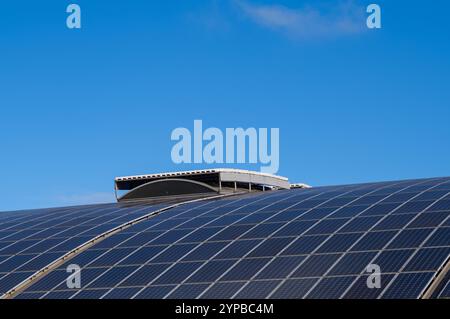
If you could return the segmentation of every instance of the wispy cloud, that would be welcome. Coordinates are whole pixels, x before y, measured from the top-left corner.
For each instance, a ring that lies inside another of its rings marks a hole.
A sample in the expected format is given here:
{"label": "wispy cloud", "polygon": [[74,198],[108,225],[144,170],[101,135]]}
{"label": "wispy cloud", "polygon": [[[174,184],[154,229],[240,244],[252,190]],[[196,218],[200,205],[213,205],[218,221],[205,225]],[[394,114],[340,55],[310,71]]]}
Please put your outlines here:
{"label": "wispy cloud", "polygon": [[332,1],[325,5],[314,7],[310,5],[302,8],[290,8],[285,6],[273,4],[274,5],[257,4],[242,0],[235,0],[236,4],[244,14],[257,24],[283,33],[288,36],[296,38],[307,38],[332,37],[362,33],[365,29],[365,8],[351,0],[345,1]]}
{"label": "wispy cloud", "polygon": [[77,194],[65,195],[61,195],[56,198],[58,205],[70,206],[73,205],[84,205],[91,204],[110,203],[115,201],[114,193],[106,192],[97,192],[95,193]]}

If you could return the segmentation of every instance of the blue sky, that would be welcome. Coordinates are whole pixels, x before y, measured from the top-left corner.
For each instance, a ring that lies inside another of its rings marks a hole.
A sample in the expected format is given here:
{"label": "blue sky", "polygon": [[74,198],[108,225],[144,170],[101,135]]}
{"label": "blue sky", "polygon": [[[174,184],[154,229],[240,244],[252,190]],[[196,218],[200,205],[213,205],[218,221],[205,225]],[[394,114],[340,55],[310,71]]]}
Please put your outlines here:
{"label": "blue sky", "polygon": [[[175,165],[171,159],[171,131],[178,127],[192,128],[194,119],[202,119],[205,127],[280,127],[280,175],[288,176],[291,181],[322,185],[450,175],[450,57],[449,2],[444,0],[422,1],[265,1],[261,0],[121,1],[7,1],[0,6],[0,149],[1,195],[0,210],[45,207],[112,201],[113,177],[153,172],[202,168],[207,165]],[[365,7],[372,2],[378,3],[382,9],[382,30],[364,29]],[[66,6],[72,2],[80,5],[82,10],[82,30],[70,30],[65,26]],[[258,165],[230,166],[257,169]]]}

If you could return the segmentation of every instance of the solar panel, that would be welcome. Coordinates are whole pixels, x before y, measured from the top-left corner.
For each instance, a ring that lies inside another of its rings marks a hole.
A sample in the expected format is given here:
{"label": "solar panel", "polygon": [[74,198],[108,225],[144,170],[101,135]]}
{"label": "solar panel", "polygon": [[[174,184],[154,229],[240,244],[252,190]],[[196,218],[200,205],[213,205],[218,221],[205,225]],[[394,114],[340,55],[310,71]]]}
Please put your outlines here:
{"label": "solar panel", "polygon": [[312,252],[323,242],[328,238],[326,235],[319,235],[315,236],[303,236],[296,239],[287,249],[282,252],[282,255],[289,255],[308,254]]}
{"label": "solar panel", "polygon": [[184,262],[175,264],[171,267],[164,273],[151,284],[159,285],[174,284],[179,284],[183,282],[185,278],[186,278],[190,275],[203,264],[200,262]]}
{"label": "solar panel", "polygon": [[142,290],[133,298],[137,299],[161,299],[165,297],[173,288],[173,286],[151,286]]}
{"label": "solar panel", "polygon": [[167,298],[170,299],[194,299],[202,293],[209,286],[206,284],[185,284],[187,285],[182,285],[178,287],[175,291],[171,292]]}
{"label": "solar panel", "polygon": [[436,230],[427,241],[426,240],[425,246],[450,246],[450,227],[445,227],[441,228],[437,228]]}
{"label": "solar panel", "polygon": [[348,249],[361,237],[361,233],[349,233],[347,234],[337,234],[333,235],[323,244],[319,248],[316,252],[320,253],[345,252]]}
{"label": "solar panel", "polygon": [[386,291],[382,294],[382,298],[391,299],[391,298],[398,299],[414,299],[420,297],[421,295],[433,276],[433,273],[429,272],[423,273],[403,273],[398,275],[388,287]]}
{"label": "solar panel", "polygon": [[272,293],[269,297],[276,299],[299,299],[304,298],[306,294],[311,288],[318,280],[317,278],[309,278],[305,279],[295,279],[287,280]]}
{"label": "solar panel", "polygon": [[368,278],[370,278],[366,275],[360,276],[350,287],[344,294],[343,298],[350,299],[377,299],[384,289],[382,288],[387,286],[387,285],[392,279],[395,276],[391,274],[382,274],[380,277],[380,288],[375,287],[367,284]]}
{"label": "solar panel", "polygon": [[204,243],[199,246],[195,248],[190,252],[189,251],[188,255],[183,258],[183,261],[196,261],[203,260],[205,261],[209,259],[214,256],[217,252],[223,249],[230,242],[211,242],[209,243]]}
{"label": "solar panel", "polygon": [[[0,272],[11,272],[0,286],[0,295],[26,279],[25,275],[30,275],[49,264],[71,250],[95,237],[105,230],[114,228],[111,223],[120,219],[122,222],[131,220],[150,213],[164,206],[161,205],[153,206],[109,204],[63,209],[56,209],[20,212],[23,217],[18,223],[13,224],[1,223],[0,229],[6,230],[10,229],[16,231],[3,237],[0,243],[0,253],[2,257],[0,265]],[[45,227],[51,227],[51,232]],[[105,224],[108,227],[102,228]],[[78,236],[73,237],[74,233]]]}
{"label": "solar panel", "polygon": [[[137,269],[137,266],[122,266],[106,269],[104,271],[101,275],[90,282],[85,284],[84,287],[91,288],[106,288],[115,286],[125,278],[127,277]],[[82,274],[83,276],[83,271]]]}
{"label": "solar panel", "polygon": [[335,232],[346,223],[350,220],[348,219],[326,219],[319,222],[313,227],[304,234],[308,235],[327,234],[331,234]]}
{"label": "solar panel", "polygon": [[110,291],[106,293],[103,297],[103,299],[130,299],[140,291],[140,288],[117,288],[115,289]]}
{"label": "solar panel", "polygon": [[236,298],[259,299],[263,299],[267,297],[273,290],[273,289],[277,287],[280,281],[270,280],[272,281],[252,281],[248,283],[244,288],[235,295]]}
{"label": "solar panel", "polygon": [[199,296],[200,298],[209,299],[229,299],[238,292],[245,283],[243,282],[218,282],[213,285],[209,288],[208,288]]}
{"label": "solar panel", "polygon": [[420,250],[414,255],[405,267],[405,271],[421,271],[438,270],[442,266],[445,261],[449,259],[450,253],[450,247],[444,247],[442,248],[428,248]]}
{"label": "solar panel", "polygon": [[[171,209],[117,233],[82,252],[26,289],[20,296],[36,296],[44,292],[43,298],[121,298],[277,298],[366,298],[419,297],[432,278],[423,274],[433,274],[442,267],[450,253],[449,227],[443,227],[448,220],[445,200],[439,200],[444,191],[432,190],[449,179],[435,179],[290,190],[235,196],[220,200],[208,200]],[[62,244],[53,235],[47,243],[41,243],[39,237],[26,238],[30,242],[17,244],[3,239],[13,236],[18,232],[8,232],[15,224],[6,223],[0,231],[0,283],[10,275],[16,263],[3,260],[2,251],[24,251],[54,253],[51,246]],[[134,213],[130,219],[112,206],[104,208],[110,212],[102,215],[99,224],[85,213],[80,216],[83,225],[77,225],[76,220],[63,220],[69,227],[64,229],[64,236],[80,237],[72,227],[81,231],[110,229],[119,223],[150,213],[146,204],[136,207],[126,207]],[[82,268],[82,289],[67,291],[65,266],[70,263],[78,263]],[[376,263],[381,267],[384,285],[381,290],[364,287],[367,264]],[[58,215],[58,210],[41,213],[40,223],[49,225],[48,215]],[[15,254],[16,262],[36,257],[32,254]],[[36,236],[36,231],[29,231],[27,236]],[[55,255],[43,259],[47,261],[56,259]],[[405,287],[411,291],[407,293],[400,292]],[[23,224],[29,221],[17,217]],[[16,227],[17,231],[28,230]],[[95,211],[95,206],[88,209]]]}
{"label": "solar panel", "polygon": [[325,274],[330,268],[338,259],[340,255],[334,254],[328,254],[324,255],[312,255],[301,264],[299,268],[298,267],[291,277],[319,277]]}
{"label": "solar panel", "polygon": [[398,233],[395,231],[378,231],[374,232],[369,232],[363,235],[360,239],[351,249],[353,251],[378,250],[381,249]]}
{"label": "solar panel", "polygon": [[261,270],[256,277],[258,279],[282,279],[287,278],[292,271],[298,267],[307,256],[290,256],[288,257],[276,257]]}
{"label": "solar panel", "polygon": [[190,251],[196,247],[196,244],[176,244],[178,245],[169,246],[158,255],[151,259],[152,262],[160,263],[167,262],[174,262],[181,258],[185,255],[189,253]]}
{"label": "solar panel", "polygon": [[252,251],[248,256],[251,257],[267,257],[274,256],[278,254],[287,246],[292,242],[294,238],[290,237],[287,238],[285,237],[281,238],[270,238],[266,240]]}
{"label": "solar panel", "polygon": [[337,232],[347,232],[363,232],[367,231],[383,217],[381,216],[373,216],[369,217],[358,217],[354,219],[349,222]]}
{"label": "solar panel", "polygon": [[336,277],[324,278],[316,284],[316,285],[312,290],[307,296],[308,298],[319,299],[336,299],[341,297],[348,287],[357,277],[353,277],[348,276],[344,277]]}
{"label": "solar panel", "polygon": [[381,252],[374,261],[373,264],[379,265],[383,273],[399,272],[403,265],[405,265],[406,261],[412,256],[415,251],[412,249],[405,250],[386,250]]}
{"label": "solar panel", "polygon": [[106,289],[87,289],[81,291],[77,294],[71,297],[73,298],[70,299],[98,299],[102,297],[108,290]]}
{"label": "solar panel", "polygon": [[430,229],[408,229],[400,231],[396,238],[386,247],[390,249],[403,248],[409,248],[420,247],[426,238],[431,234],[432,230]]}
{"label": "solar panel", "polygon": [[233,260],[213,260],[203,265],[197,272],[195,272],[192,276],[187,279],[187,282],[193,283],[198,282],[196,283],[212,282],[216,281],[219,277],[234,265],[235,261]]}
{"label": "solar panel", "polygon": [[376,253],[374,252],[362,252],[360,253],[350,253],[343,255],[339,261],[333,267],[328,274],[332,276],[335,275],[357,275],[362,273],[371,262],[371,260],[375,257]]}
{"label": "solar panel", "polygon": [[422,214],[420,215],[407,226],[407,228],[412,228],[431,227],[436,227],[440,225],[450,214],[449,212],[429,212],[431,213]]}
{"label": "solar panel", "polygon": [[373,230],[390,230],[401,229],[406,226],[409,222],[413,220],[416,216],[415,214],[401,214],[397,215],[394,215],[388,216],[384,219],[378,224],[376,226]]}
{"label": "solar panel", "polygon": [[219,279],[225,281],[229,281],[248,280],[252,278],[254,274],[260,270],[265,264],[269,262],[270,259],[266,258],[259,258],[255,259],[243,259],[236,264],[233,268],[222,277]]}
{"label": "solar panel", "polygon": [[145,265],[134,272],[117,285],[121,287],[145,286],[152,282],[157,276],[167,269],[171,264],[152,264],[148,265]]}

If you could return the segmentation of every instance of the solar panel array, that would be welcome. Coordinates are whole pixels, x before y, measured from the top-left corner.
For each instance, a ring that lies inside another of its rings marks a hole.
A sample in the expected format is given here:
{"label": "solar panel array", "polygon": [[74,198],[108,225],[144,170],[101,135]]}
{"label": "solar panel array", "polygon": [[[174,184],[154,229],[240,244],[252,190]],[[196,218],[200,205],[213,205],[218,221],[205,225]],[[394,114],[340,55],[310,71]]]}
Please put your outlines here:
{"label": "solar panel array", "polygon": [[[249,196],[239,196],[188,204],[171,209],[126,229],[102,241],[76,256],[26,289],[17,298],[262,298],[419,298],[448,260],[450,253],[450,178],[313,188],[261,193]],[[81,266],[81,289],[68,289],[66,281],[68,275],[66,268],[70,263]],[[381,288],[369,288],[367,284],[372,278],[365,268],[373,264],[379,265],[381,272]],[[448,284],[443,286],[442,296],[449,290]]]}
{"label": "solar panel array", "polygon": [[99,235],[116,227],[163,207],[163,205],[150,206],[142,205],[105,204],[77,207],[0,213],[0,295],[19,284],[39,270],[77,247]]}

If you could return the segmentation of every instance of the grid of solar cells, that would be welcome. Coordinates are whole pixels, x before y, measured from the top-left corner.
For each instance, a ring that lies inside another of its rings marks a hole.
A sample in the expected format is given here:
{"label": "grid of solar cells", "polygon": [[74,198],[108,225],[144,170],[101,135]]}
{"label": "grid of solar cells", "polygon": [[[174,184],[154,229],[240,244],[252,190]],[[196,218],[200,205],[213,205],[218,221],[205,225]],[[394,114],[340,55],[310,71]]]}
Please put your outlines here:
{"label": "grid of solar cells", "polygon": [[[450,205],[450,179],[435,179],[315,188],[306,190],[281,191],[240,198],[214,201],[201,206],[193,205],[170,210],[148,221],[140,223],[98,244],[68,262],[82,266],[83,289],[76,291],[67,291],[64,277],[65,264],[27,289],[19,298],[28,294],[48,299],[62,295],[80,299],[90,290],[103,291],[102,298],[112,298],[126,292],[129,298],[180,298],[183,292],[193,298],[325,298],[417,298],[424,292],[435,272],[443,266],[450,253],[449,223]],[[364,284],[367,277],[366,266],[373,263],[381,267],[383,284],[381,289],[370,289]],[[409,293],[400,293],[406,287]]]}
{"label": "grid of solar cells", "polygon": [[92,205],[68,208],[50,209],[0,213],[0,295],[19,284],[37,271],[59,258],[71,250],[88,241],[100,234],[113,228],[163,207],[165,205],[156,205],[152,206],[142,205],[106,204],[102,205]]}

